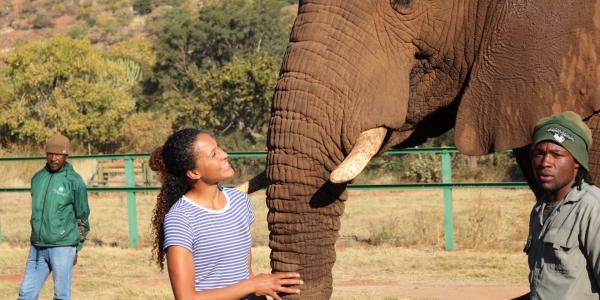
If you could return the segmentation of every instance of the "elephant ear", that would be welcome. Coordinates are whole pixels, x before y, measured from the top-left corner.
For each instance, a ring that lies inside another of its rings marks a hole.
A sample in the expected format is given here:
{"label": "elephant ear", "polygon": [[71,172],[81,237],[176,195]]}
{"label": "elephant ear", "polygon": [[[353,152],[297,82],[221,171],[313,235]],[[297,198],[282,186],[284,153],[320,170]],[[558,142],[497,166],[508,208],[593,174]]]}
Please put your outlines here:
{"label": "elephant ear", "polygon": [[530,136],[535,123],[542,117],[566,110],[576,111],[585,119],[600,109],[600,20],[594,21],[594,14],[600,15],[600,5],[595,9],[595,1],[582,1],[575,8],[567,1],[553,1],[526,1],[503,8],[488,21],[476,56],[458,109],[455,127],[455,143],[462,152],[471,155],[479,155],[524,146],[530,143]]}

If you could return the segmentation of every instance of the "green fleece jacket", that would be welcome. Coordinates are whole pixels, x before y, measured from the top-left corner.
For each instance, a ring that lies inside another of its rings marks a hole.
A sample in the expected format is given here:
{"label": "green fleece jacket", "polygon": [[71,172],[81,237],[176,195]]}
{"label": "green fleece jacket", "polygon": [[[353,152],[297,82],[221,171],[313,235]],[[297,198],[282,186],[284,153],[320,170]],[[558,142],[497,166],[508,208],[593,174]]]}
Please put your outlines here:
{"label": "green fleece jacket", "polygon": [[[37,172],[33,177],[31,181],[32,211],[30,222],[32,230],[31,235],[31,245],[46,247],[67,246],[77,246],[77,251],[81,250],[84,241],[90,229],[89,220],[89,210],[86,186],[80,175],[76,173],[69,163],[66,163],[60,171],[52,173],[46,167]],[[83,229],[83,234],[80,234],[78,222],[79,220]]]}

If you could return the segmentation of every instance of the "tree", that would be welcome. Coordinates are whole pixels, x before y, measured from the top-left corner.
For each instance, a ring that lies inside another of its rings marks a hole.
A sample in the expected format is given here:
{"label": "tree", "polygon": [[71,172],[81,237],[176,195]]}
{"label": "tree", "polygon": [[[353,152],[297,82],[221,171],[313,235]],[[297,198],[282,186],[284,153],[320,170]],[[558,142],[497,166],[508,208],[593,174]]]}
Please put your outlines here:
{"label": "tree", "polygon": [[126,70],[126,74],[128,78],[140,82],[140,84],[135,85],[133,89],[132,94],[136,102],[136,110],[145,111],[154,104],[150,98],[144,91],[145,88],[144,83],[152,79],[153,73],[152,69],[156,62],[156,55],[153,50],[151,42],[142,38],[133,38],[114,44],[107,48],[105,54],[111,60],[123,65]]}
{"label": "tree", "polygon": [[133,4],[132,5],[133,8],[138,14],[143,15],[151,13],[154,8],[161,5],[178,6],[182,4],[183,0],[134,0]]}
{"label": "tree", "polygon": [[138,14],[143,15],[148,14],[153,11],[152,10],[153,6],[152,8],[153,1],[151,0],[134,0],[133,4],[132,5],[133,8]]}
{"label": "tree", "polygon": [[230,134],[233,130],[243,131],[243,135],[252,142],[265,133],[272,93],[276,80],[282,54],[287,43],[293,17],[288,1],[280,0],[229,0],[209,2],[196,13],[181,9],[173,9],[155,21],[156,40],[154,47],[157,57],[157,62],[154,68],[155,99],[162,102],[169,112],[174,114],[174,128],[189,126],[198,127],[220,134]]}
{"label": "tree", "polygon": [[247,139],[255,141],[265,132],[269,117],[270,103],[277,78],[277,59],[267,56],[243,56],[235,58],[221,67],[213,66],[202,74],[198,73],[194,78],[195,83],[198,88],[194,96],[178,102],[174,106],[176,116],[173,126],[177,128],[190,127],[209,129],[221,135],[236,132],[244,132]]}
{"label": "tree", "polygon": [[227,63],[236,54],[249,54],[282,56],[287,43],[291,26],[292,16],[283,12],[283,7],[287,5],[286,1],[278,0],[257,0],[253,1],[243,0],[232,0],[228,1],[220,1],[204,7],[199,13],[197,30],[204,32],[205,40],[202,48],[197,50],[201,56],[219,64]]}
{"label": "tree", "polygon": [[190,69],[197,69],[197,62],[201,60],[196,49],[200,49],[204,40],[203,33],[196,30],[194,18],[195,14],[185,9],[178,8],[170,11],[156,21],[156,41],[154,45],[154,49],[157,56],[156,64],[154,67],[154,75],[159,84],[158,93],[165,93],[174,92],[182,97],[195,89],[194,84],[190,79],[188,74]]}
{"label": "tree", "polygon": [[101,149],[116,141],[120,125],[134,104],[130,91],[136,82],[126,76],[127,70],[123,65],[108,59],[90,45],[89,41],[73,39],[65,36],[59,36],[47,40],[20,45],[5,58],[6,70],[9,80],[3,86],[8,92],[8,96],[1,100],[0,126],[8,129],[10,135],[22,141],[33,143],[42,143],[53,133],[60,132]]}
{"label": "tree", "polygon": [[287,42],[293,16],[283,9],[287,5],[287,1],[279,0],[229,0],[227,1],[216,1],[204,6],[197,14],[181,8],[172,10],[156,20],[156,36],[155,51],[157,55],[157,63],[155,67],[156,78],[160,86],[159,93],[177,94],[194,93],[196,87],[190,78],[195,72],[209,69],[215,64],[220,66],[230,62],[234,55],[256,55],[282,57]]}
{"label": "tree", "polygon": [[[4,59],[0,55],[0,118],[2,115],[2,111],[5,111],[7,108],[7,102],[8,104],[11,97],[12,99],[10,91],[7,87],[9,86],[9,79],[8,75],[7,68],[4,62]],[[10,131],[5,122],[0,121],[0,146],[4,146],[8,142],[9,138],[9,133]]]}

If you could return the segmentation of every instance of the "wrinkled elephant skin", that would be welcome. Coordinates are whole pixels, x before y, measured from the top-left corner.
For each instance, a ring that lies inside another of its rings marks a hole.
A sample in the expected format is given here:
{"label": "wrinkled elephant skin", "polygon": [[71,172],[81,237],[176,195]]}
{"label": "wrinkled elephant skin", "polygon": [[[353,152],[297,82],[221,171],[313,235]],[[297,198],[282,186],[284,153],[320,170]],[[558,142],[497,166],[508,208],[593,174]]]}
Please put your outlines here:
{"label": "wrinkled elephant skin", "polygon": [[[346,198],[345,185],[328,182],[329,175],[347,156],[362,131],[384,126],[388,131],[381,150],[418,145],[455,127],[455,144],[464,154],[477,155],[527,146],[532,128],[539,117],[570,109],[582,115],[593,129],[595,140],[600,140],[599,118],[593,113],[600,108],[600,2],[565,0],[510,1],[356,0],[300,0],[298,14],[284,59],[272,106],[272,117],[269,128],[267,174],[269,185],[267,190],[268,220],[271,233],[271,263],[274,271],[299,271],[304,281],[300,295],[285,295],[286,299],[328,299],[332,291],[332,267],[335,261],[335,245]],[[594,144],[591,157],[592,173],[598,177],[598,146]]]}

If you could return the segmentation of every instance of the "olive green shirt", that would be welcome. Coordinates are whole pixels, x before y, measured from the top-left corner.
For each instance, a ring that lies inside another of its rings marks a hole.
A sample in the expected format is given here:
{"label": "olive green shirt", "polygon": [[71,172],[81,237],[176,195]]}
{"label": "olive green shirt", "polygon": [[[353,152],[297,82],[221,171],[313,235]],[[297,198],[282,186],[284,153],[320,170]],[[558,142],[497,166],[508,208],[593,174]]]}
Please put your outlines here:
{"label": "olive green shirt", "polygon": [[536,203],[531,213],[528,239],[524,250],[527,254],[530,271],[529,278],[532,299],[600,299],[600,189],[594,186],[583,183],[581,191],[574,187],[567,195],[554,209],[544,222],[543,217],[543,212],[546,205],[544,196]]}

